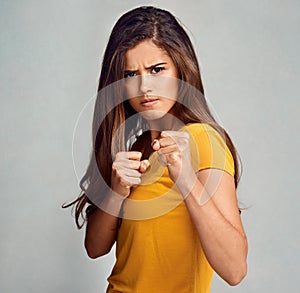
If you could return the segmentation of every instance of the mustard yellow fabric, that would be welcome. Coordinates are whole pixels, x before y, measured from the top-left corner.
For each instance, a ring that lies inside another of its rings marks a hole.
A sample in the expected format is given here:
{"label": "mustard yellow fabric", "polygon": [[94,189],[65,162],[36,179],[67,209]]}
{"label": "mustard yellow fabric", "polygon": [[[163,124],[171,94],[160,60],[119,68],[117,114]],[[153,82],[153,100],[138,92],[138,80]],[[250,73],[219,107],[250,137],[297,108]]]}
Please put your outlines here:
{"label": "mustard yellow fabric", "polygon": [[[109,284],[107,292],[112,293],[120,292],[125,293],[206,293],[210,292],[213,271],[206,258],[182,196],[168,175],[168,170],[157,161],[157,153],[150,156],[151,169],[142,177],[142,184],[133,189],[129,198],[123,206],[123,219],[118,234],[116,250],[116,263],[108,280]],[[221,135],[209,125],[200,123],[186,125],[183,130],[190,134],[190,144],[193,166],[195,171],[208,168],[216,168],[224,170],[234,177],[234,162],[232,156]]]}

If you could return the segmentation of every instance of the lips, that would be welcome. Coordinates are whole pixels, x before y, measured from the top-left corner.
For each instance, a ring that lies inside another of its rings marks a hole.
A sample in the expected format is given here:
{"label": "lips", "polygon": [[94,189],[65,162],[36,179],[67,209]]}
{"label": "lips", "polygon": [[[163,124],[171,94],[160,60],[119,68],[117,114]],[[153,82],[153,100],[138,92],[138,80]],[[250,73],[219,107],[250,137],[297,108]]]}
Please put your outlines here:
{"label": "lips", "polygon": [[147,98],[149,99],[145,99],[142,101],[141,101],[140,105],[141,103],[141,106],[145,107],[149,107],[154,105],[160,100],[157,98]]}

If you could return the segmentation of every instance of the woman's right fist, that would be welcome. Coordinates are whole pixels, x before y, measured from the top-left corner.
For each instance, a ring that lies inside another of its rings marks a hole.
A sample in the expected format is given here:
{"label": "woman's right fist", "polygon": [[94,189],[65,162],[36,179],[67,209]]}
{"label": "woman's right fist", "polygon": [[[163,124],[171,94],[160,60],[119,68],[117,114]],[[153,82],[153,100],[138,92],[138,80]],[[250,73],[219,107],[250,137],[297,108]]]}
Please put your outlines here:
{"label": "woman's right fist", "polygon": [[127,152],[120,152],[116,154],[116,158],[112,165],[111,187],[113,191],[125,197],[129,196],[131,187],[139,185],[141,182],[141,175],[146,171],[150,164],[148,160],[141,160],[142,155],[141,152],[133,151]]}

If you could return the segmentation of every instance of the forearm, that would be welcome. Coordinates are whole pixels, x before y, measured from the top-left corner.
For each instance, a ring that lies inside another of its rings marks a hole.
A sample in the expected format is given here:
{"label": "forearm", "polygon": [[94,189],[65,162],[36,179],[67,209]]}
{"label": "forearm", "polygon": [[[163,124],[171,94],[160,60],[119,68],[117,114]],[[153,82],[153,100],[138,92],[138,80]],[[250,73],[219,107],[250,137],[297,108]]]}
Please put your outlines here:
{"label": "forearm", "polygon": [[[199,198],[202,192],[206,192],[202,183],[198,179],[195,185],[185,200],[185,202],[197,231],[200,240],[206,256],[213,269],[227,282],[232,285],[239,283],[246,273],[247,241],[243,231],[233,226],[224,216],[217,207],[213,199],[209,200],[206,204],[202,205],[199,204]],[[202,196],[208,196],[203,194],[202,194]]]}
{"label": "forearm", "polygon": [[100,208],[96,208],[98,209],[88,218],[86,229],[85,242],[85,246],[87,253],[91,258],[95,258],[99,257],[108,253],[113,245],[116,239],[119,219],[117,215],[118,215],[122,205],[122,200],[117,200],[109,195],[105,199]]}
{"label": "forearm", "polygon": [[141,152],[130,151],[130,152],[118,152],[112,166],[111,187],[109,192],[101,203],[99,209],[88,218],[86,232],[85,245],[88,255],[93,259],[108,253],[113,245],[116,239],[118,228],[119,216],[122,205],[124,201],[130,194],[131,187],[137,185],[142,181],[140,179],[142,172],[145,172],[149,165],[148,160],[140,161],[142,155]]}

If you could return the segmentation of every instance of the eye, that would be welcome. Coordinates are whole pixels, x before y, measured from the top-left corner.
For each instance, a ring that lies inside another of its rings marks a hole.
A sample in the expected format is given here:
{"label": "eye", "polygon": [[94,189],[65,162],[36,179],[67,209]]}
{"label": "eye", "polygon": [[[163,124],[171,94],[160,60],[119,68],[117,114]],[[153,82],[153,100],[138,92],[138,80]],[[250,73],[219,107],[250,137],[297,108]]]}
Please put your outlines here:
{"label": "eye", "polygon": [[135,72],[125,72],[124,77],[125,78],[131,78],[137,75],[136,74]]}
{"label": "eye", "polygon": [[163,67],[156,67],[152,68],[151,72],[152,74],[156,74],[163,71],[165,68]]}

